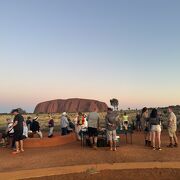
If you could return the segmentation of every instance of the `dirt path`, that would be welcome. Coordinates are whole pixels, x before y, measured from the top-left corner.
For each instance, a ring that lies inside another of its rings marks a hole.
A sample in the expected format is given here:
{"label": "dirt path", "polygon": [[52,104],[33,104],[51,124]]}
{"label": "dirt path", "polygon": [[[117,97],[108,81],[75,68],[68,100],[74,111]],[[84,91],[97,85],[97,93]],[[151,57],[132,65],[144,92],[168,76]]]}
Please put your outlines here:
{"label": "dirt path", "polygon": [[118,180],[179,180],[180,178],[180,170],[176,169],[134,169],[132,170],[105,170],[95,173],[90,173],[84,172],[86,173],[77,173],[64,175],[48,176],[43,177],[39,178],[31,178],[27,180],[78,180],[111,180],[109,179]]}
{"label": "dirt path", "polygon": [[10,180],[20,179],[31,178],[37,178],[44,177],[61,175],[79,173],[90,172],[95,173],[100,171],[111,170],[132,170],[137,169],[135,170],[141,169],[139,170],[146,169],[176,169],[180,170],[180,162],[146,162],[142,163],[125,163],[105,164],[98,164],[84,165],[72,166],[60,167],[50,168],[31,170],[27,170],[12,172],[0,173],[0,177],[3,179]]}

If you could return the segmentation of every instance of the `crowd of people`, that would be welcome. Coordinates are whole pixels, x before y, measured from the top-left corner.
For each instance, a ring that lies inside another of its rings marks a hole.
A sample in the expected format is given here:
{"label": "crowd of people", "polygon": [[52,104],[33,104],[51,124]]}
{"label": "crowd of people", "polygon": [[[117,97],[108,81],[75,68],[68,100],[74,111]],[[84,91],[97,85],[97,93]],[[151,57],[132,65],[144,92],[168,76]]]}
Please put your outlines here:
{"label": "crowd of people", "polygon": [[37,134],[40,138],[44,138],[40,129],[40,125],[38,121],[38,117],[33,118],[33,119],[29,116],[26,121],[25,121],[24,117],[20,114],[18,109],[13,109],[15,110],[12,110],[11,114],[14,115],[14,119],[13,120],[9,118],[5,121],[7,121],[7,125],[6,129],[4,133],[2,133],[2,139],[1,144],[2,142],[4,148],[5,147],[8,145],[14,150],[13,153],[13,154],[17,154],[24,151],[23,143],[26,138],[31,137],[35,134]]}
{"label": "crowd of people", "polygon": [[[148,146],[153,148],[153,150],[162,150],[161,147],[161,140],[162,124],[160,114],[157,109],[154,108],[150,113],[150,116],[149,113],[148,108],[144,107],[142,110],[142,114],[138,113],[137,112],[136,121],[136,125],[137,131],[144,131],[145,139],[145,146]],[[169,114],[168,119],[168,131],[170,142],[170,143],[167,147],[171,148],[176,147],[178,147],[178,139],[176,134],[177,128],[177,118],[173,111],[172,107],[169,107],[168,110]],[[157,139],[157,143],[156,141]]]}
{"label": "crowd of people", "polygon": [[[161,143],[161,139],[162,125],[160,113],[157,109],[153,108],[151,112],[149,112],[148,108],[144,107],[141,113],[139,112],[137,113],[136,120],[136,127],[137,131],[141,131],[144,133],[145,141],[145,146],[151,147],[153,150],[157,150],[161,151],[162,150]],[[105,118],[105,127],[107,136],[107,140],[109,144],[111,152],[112,150],[116,151],[117,149],[117,130],[120,126],[121,128],[119,129],[127,131],[130,126],[129,118],[126,112],[124,114],[121,119],[118,112],[110,108],[108,108],[107,114]],[[82,137],[79,137],[79,133],[80,129],[88,128],[87,129],[88,133],[90,142],[90,146],[94,148],[95,149],[97,149],[98,132],[101,130],[99,122],[100,118],[95,108],[95,111],[90,113],[89,114],[86,118],[87,123],[87,127],[82,126],[81,124],[77,124],[77,131],[76,131],[78,138]],[[172,107],[169,107],[168,110],[169,114],[168,119],[168,133],[170,141],[169,145],[167,145],[167,147],[172,148],[177,148],[178,146],[178,139],[176,134],[177,128],[177,118],[173,111]],[[132,124],[131,127],[132,129]]]}
{"label": "crowd of people", "polygon": [[[5,143],[11,144],[11,148],[14,148],[13,154],[17,154],[24,151],[23,145],[23,141],[28,137],[32,138],[34,135],[38,135],[39,138],[43,138],[43,134],[41,130],[38,116],[34,118],[29,117],[28,116],[26,122],[24,118],[20,113],[18,109],[13,109],[12,114],[14,115],[14,119],[12,120],[8,118],[7,121],[7,127],[6,131],[2,136],[2,142],[5,147]],[[100,125],[100,117],[96,109],[87,115],[79,112],[73,121],[69,118],[67,113],[65,112],[61,115],[60,121],[61,135],[65,136],[72,132],[76,133],[77,140],[81,140],[81,131],[86,130],[88,134],[90,145],[92,148],[97,149],[98,138],[98,134],[102,129]],[[161,145],[161,137],[162,125],[160,115],[157,109],[153,109],[150,113],[147,107],[143,107],[142,112],[138,112],[136,118],[136,127],[137,131],[141,131],[144,133],[145,141],[145,146],[151,147],[154,150],[162,150]],[[107,141],[110,147],[110,151],[117,151],[117,128],[123,129],[127,131],[130,125],[129,118],[126,111],[122,117],[120,117],[119,113],[111,108],[108,108],[107,113],[105,117],[105,128],[106,133]],[[177,128],[177,118],[170,106],[168,109],[169,114],[168,121],[168,131],[170,143],[167,147],[171,148],[178,147],[178,139],[176,134]],[[55,123],[53,118],[50,114],[49,119],[47,127],[49,128],[48,138],[52,138],[54,135],[54,131]]]}

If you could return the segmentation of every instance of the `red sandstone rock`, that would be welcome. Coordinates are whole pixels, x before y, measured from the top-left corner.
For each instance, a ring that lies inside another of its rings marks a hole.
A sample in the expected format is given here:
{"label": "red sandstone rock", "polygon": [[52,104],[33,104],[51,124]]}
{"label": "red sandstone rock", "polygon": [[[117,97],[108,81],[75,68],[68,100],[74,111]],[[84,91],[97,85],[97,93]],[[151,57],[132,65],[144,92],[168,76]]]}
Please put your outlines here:
{"label": "red sandstone rock", "polygon": [[90,112],[94,110],[96,107],[99,112],[103,112],[107,110],[107,106],[106,103],[95,100],[81,99],[66,99],[68,100],[58,99],[60,100],[55,100],[39,103],[36,107],[34,111],[34,113],[53,113],[70,112]]}

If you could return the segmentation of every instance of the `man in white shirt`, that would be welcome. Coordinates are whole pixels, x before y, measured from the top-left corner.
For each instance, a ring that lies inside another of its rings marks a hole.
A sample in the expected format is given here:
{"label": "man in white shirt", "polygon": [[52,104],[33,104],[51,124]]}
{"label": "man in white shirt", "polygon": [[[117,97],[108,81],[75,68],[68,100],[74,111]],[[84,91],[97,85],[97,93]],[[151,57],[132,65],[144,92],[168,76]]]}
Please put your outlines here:
{"label": "man in white shirt", "polygon": [[[171,106],[170,108],[169,106],[168,110],[169,114],[168,121],[168,131],[170,140],[170,144],[167,146],[171,148],[175,147],[178,147],[178,139],[176,134],[177,128],[177,120],[176,116],[173,111]],[[173,139],[174,141],[175,144],[173,146]]]}
{"label": "man in white shirt", "polygon": [[90,140],[91,146],[95,149],[97,149],[97,144],[98,134],[99,124],[100,118],[98,112],[97,114],[97,110],[95,107],[94,112],[89,113],[88,118],[87,116],[88,126],[88,132]]}

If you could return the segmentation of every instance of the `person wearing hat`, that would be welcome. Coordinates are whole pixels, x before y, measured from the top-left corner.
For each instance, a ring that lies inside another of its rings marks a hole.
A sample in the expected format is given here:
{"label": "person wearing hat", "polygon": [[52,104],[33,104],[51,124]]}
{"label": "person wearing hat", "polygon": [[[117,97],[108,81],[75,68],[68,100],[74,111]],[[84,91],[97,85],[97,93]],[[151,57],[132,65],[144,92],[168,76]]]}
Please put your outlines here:
{"label": "person wearing hat", "polygon": [[23,145],[23,125],[24,119],[22,115],[20,114],[18,109],[13,109],[11,113],[15,116],[14,119],[13,123],[14,135],[13,137],[16,145],[16,150],[17,151],[13,152],[13,154],[17,154],[21,152],[24,152]]}
{"label": "person wearing hat", "polygon": [[64,136],[68,134],[68,130],[69,122],[67,117],[67,113],[65,112],[64,112],[61,117],[61,124],[60,122],[61,126],[61,135]]}
{"label": "person wearing hat", "polygon": [[38,116],[34,118],[31,125],[31,128],[30,128],[33,134],[38,134],[38,135],[42,140],[43,136],[43,135],[40,129],[40,125],[38,121],[39,117]]}
{"label": "person wearing hat", "polygon": [[32,121],[32,120],[31,116],[28,116],[26,122],[27,128],[28,126],[28,130],[29,132],[31,127]]}

